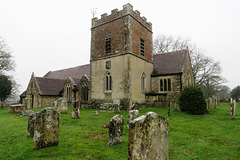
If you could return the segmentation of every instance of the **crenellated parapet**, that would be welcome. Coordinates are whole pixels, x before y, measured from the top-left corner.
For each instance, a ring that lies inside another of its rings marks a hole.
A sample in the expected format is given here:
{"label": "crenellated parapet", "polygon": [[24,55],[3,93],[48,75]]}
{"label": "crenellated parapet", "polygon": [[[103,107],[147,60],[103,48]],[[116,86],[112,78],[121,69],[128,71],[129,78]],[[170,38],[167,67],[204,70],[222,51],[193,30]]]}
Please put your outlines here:
{"label": "crenellated parapet", "polygon": [[123,17],[129,15],[139,22],[140,23],[146,28],[150,31],[152,32],[152,24],[151,22],[147,22],[147,20],[143,15],[141,18],[140,13],[138,10],[135,10],[134,12],[133,7],[130,3],[123,5],[123,9],[119,11],[116,9],[112,10],[110,15],[109,15],[106,13],[105,13],[101,15],[101,19],[99,19],[96,17],[92,19],[92,28],[94,28],[102,25],[113,21],[115,20]]}

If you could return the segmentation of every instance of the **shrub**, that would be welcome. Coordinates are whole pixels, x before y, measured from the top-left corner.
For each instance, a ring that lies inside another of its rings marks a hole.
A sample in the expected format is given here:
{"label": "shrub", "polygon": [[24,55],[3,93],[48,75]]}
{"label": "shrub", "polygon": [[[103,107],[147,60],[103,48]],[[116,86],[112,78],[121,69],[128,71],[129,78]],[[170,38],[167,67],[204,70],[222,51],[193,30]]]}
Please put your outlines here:
{"label": "shrub", "polygon": [[206,102],[205,97],[200,87],[198,86],[187,86],[189,87],[185,87],[183,91],[181,93],[179,99],[179,103],[180,109],[182,112],[186,112],[190,114],[201,115],[206,113],[207,111],[207,106]]}

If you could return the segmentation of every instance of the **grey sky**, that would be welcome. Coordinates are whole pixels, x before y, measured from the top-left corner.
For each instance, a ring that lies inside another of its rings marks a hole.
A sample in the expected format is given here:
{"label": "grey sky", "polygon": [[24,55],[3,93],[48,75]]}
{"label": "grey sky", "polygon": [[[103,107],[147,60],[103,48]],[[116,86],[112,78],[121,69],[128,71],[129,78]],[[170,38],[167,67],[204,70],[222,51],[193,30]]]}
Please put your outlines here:
{"label": "grey sky", "polygon": [[97,8],[96,15],[99,19],[102,13],[106,13],[111,14],[111,10],[117,8],[121,10],[123,5],[127,3],[131,3],[134,10],[139,10],[144,17],[153,24],[153,38],[159,34],[163,34],[186,37],[190,38],[198,47],[206,50],[206,55],[213,58],[221,64],[223,70],[222,75],[230,81],[226,83],[231,89],[240,84],[240,48],[239,40],[240,36],[240,0],[150,0],[146,1],[140,0],[123,0],[119,1],[107,0],[96,1],[92,0],[87,1],[73,0],[0,0],[0,36],[4,38],[8,43],[9,47],[12,49],[14,58],[17,65],[15,75],[17,80],[21,85],[20,92],[25,91],[33,71],[36,76],[42,76],[51,70],[57,70],[89,63],[90,51],[90,32],[92,15],[90,10],[94,7]]}

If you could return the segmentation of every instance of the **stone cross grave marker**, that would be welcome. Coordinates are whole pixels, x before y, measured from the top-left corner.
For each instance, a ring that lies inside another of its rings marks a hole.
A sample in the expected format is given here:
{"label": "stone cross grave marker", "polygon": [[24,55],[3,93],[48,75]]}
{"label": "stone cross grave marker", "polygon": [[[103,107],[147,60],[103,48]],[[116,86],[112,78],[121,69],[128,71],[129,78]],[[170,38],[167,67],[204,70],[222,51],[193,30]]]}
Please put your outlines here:
{"label": "stone cross grave marker", "polygon": [[169,120],[165,118],[160,116],[153,112],[149,112],[137,118],[132,121],[130,121],[129,126],[129,133],[128,154],[128,159],[135,160],[167,160],[169,156],[169,124]]}
{"label": "stone cross grave marker", "polygon": [[36,113],[35,117],[36,117],[34,125],[33,147],[33,149],[37,149],[44,148],[52,146],[57,146],[59,141],[59,129],[60,113],[55,110],[51,107],[48,107],[39,112]]}
{"label": "stone cross grave marker", "polygon": [[122,135],[123,131],[124,119],[122,115],[116,115],[110,120],[109,129],[109,138],[108,145],[111,146],[116,144],[122,142]]}

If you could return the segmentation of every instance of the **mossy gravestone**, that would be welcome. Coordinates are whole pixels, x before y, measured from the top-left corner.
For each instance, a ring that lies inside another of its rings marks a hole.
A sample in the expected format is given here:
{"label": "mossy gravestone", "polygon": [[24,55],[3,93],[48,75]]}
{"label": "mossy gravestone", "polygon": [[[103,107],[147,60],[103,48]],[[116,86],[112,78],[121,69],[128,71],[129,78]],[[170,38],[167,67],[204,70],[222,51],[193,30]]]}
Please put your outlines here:
{"label": "mossy gravestone", "polygon": [[34,125],[36,118],[36,114],[34,113],[30,115],[29,114],[28,121],[28,128],[27,135],[28,139],[29,137],[33,137],[34,133]]}
{"label": "mossy gravestone", "polygon": [[34,130],[33,145],[33,149],[38,149],[53,146],[57,146],[59,141],[59,127],[60,113],[55,110],[54,109],[49,107],[49,108],[44,109],[41,111],[36,113],[35,117]]}
{"label": "mossy gravestone", "polygon": [[116,144],[122,142],[123,127],[124,123],[124,119],[122,115],[116,115],[110,120],[109,131],[109,138],[108,145],[111,146]]}
{"label": "mossy gravestone", "polygon": [[149,112],[137,118],[132,121],[129,122],[129,133],[128,154],[128,159],[133,160],[161,160],[159,159],[167,160],[169,156],[169,124],[169,120],[160,116],[153,112]]}

